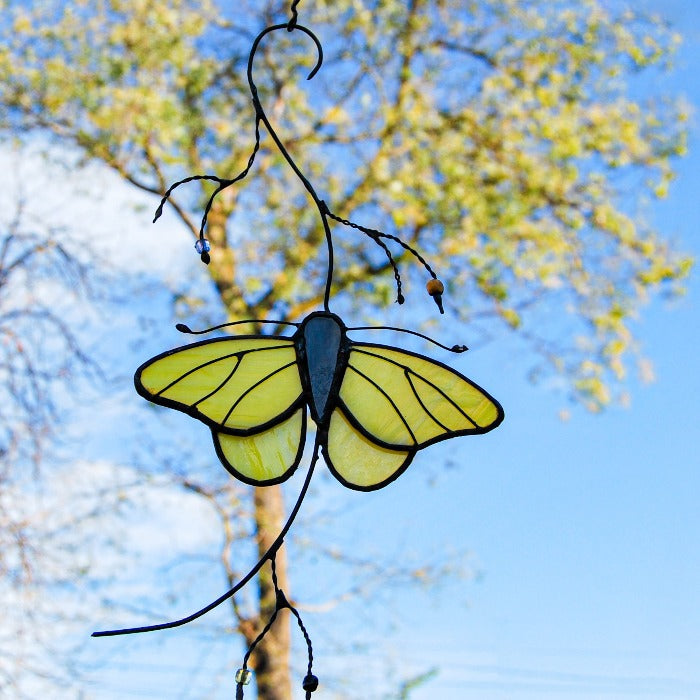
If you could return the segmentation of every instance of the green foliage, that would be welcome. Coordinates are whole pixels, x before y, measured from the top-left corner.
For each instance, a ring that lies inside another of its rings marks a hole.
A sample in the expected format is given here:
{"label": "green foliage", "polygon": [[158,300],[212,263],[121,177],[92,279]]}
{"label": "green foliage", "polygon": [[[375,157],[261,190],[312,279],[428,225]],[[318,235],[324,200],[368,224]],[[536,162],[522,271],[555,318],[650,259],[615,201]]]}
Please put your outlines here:
{"label": "green foliage", "polygon": [[434,668],[429,670],[403,682],[400,687],[397,700],[409,700],[412,693],[415,690],[426,684],[438,675],[438,669]]}
{"label": "green foliage", "polygon": [[[659,289],[675,291],[692,264],[638,215],[640,200],[663,197],[673,177],[672,160],[684,154],[687,107],[662,95],[641,102],[630,87],[639,72],[659,72],[666,66],[679,39],[658,20],[629,11],[614,12],[603,0],[528,2],[524,0],[338,0],[309,2],[301,7],[300,21],[318,32],[327,54],[324,68],[310,84],[302,79],[315,58],[308,40],[296,33],[266,38],[255,71],[262,99],[292,154],[337,214],[402,236],[426,252],[432,264],[452,285],[446,308],[458,319],[495,318],[527,339],[553,370],[566,376],[574,394],[595,411],[612,400],[637,353],[630,325],[642,304]],[[135,186],[160,194],[173,179],[208,171],[225,177],[243,169],[253,144],[253,112],[244,71],[251,38],[270,21],[286,21],[288,3],[242,4],[230,18],[212,2],[188,0],[47,0],[5,8],[0,53],[0,96],[5,130],[48,134],[109,165]],[[268,140],[264,141],[252,177],[220,198],[211,215],[212,278],[231,315],[297,317],[320,302],[325,262],[322,231],[307,198]],[[340,253],[335,285],[360,297],[366,311],[385,304],[391,272],[383,259],[355,232],[336,230]],[[194,231],[209,185],[178,190],[175,203],[184,225]],[[564,326],[567,337],[554,343]]]}

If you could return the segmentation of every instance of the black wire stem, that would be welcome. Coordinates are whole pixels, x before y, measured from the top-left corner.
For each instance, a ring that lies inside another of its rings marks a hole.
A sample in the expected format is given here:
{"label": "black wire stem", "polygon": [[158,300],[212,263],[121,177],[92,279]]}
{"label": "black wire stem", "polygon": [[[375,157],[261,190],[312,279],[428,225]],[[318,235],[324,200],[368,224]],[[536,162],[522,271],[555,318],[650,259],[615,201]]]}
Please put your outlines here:
{"label": "black wire stem", "polygon": [[186,617],[170,622],[138,627],[94,632],[91,636],[96,637],[114,636],[147,632],[173,628],[181,626],[193,621],[204,615],[233,596],[253,578],[267,561],[272,559],[283,544],[285,537],[297,515],[308,489],[315,466],[319,456],[320,441],[317,435],[309,469],[300,493],[287,521],[274,542],[267,551],[248,573],[235,584],[231,589],[211,603],[200,610]]}
{"label": "black wire stem", "polygon": [[291,32],[297,25],[298,14],[297,7],[300,1],[301,0],[293,0],[291,4],[290,11],[292,15],[287,25],[287,31]]}
{"label": "black wire stem", "polygon": [[253,79],[253,65],[256,52],[261,40],[269,33],[282,29],[288,30],[292,29],[301,31],[309,36],[315,43],[318,53],[317,63],[308,75],[307,80],[312,79],[321,67],[323,60],[323,51],[320,41],[312,31],[305,27],[296,23],[296,15],[295,4],[292,5],[293,17],[289,23],[273,25],[265,29],[256,37],[251,50],[248,63],[247,76],[256,112],[256,119],[261,120],[283,156],[309,193],[317,207],[323,224],[328,250],[328,265],[323,305],[326,312],[330,312],[329,303],[334,261],[332,238],[327,216],[328,209],[325,204],[318,196],[310,181],[305,177],[288,152],[267,117],[259,99],[257,87]]}
{"label": "black wire stem", "polygon": [[[298,611],[288,600],[284,592],[279,585],[276,569],[276,552],[270,558],[272,580],[276,597],[275,608],[268,621],[255,639],[250,645],[244,657],[242,668],[238,671],[248,672],[248,662],[255,649],[272,627],[280,611],[286,609],[295,617],[298,626],[304,638],[307,648],[307,654],[308,662],[306,675],[304,679],[303,687],[306,692],[306,699],[310,700],[311,694],[318,686],[318,680],[313,674],[313,649],[311,639]],[[244,689],[245,681],[242,679],[237,682],[236,693],[236,700],[244,700]]]}

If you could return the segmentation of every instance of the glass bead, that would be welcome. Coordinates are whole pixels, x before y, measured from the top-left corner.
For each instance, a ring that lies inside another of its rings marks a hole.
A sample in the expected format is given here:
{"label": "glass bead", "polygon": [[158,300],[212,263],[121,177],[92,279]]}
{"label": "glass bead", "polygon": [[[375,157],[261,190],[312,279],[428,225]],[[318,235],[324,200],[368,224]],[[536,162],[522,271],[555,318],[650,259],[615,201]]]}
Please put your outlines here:
{"label": "glass bead", "polygon": [[210,251],[211,247],[209,242],[205,239],[198,239],[196,243],[195,242],[195,247],[196,251],[200,254],[205,253]]}
{"label": "glass bead", "polygon": [[426,286],[428,292],[431,296],[435,296],[440,295],[444,293],[444,285],[439,279],[436,278],[429,280]]}
{"label": "glass bead", "polygon": [[312,674],[307,674],[303,680],[302,686],[303,690],[313,692],[318,688],[319,682],[318,678]]}
{"label": "glass bead", "polygon": [[235,680],[237,684],[246,685],[250,684],[252,677],[252,672],[245,668],[241,668],[237,670],[235,676]]}

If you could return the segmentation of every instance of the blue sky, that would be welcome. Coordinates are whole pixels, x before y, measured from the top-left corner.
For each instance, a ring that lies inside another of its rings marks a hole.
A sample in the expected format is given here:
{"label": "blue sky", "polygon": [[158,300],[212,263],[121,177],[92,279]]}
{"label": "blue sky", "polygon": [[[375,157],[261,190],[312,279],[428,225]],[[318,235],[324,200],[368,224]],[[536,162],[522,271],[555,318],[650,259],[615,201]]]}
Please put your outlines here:
{"label": "blue sky", "polygon": [[[459,607],[449,601],[425,617],[427,639],[432,629],[433,645],[416,640],[416,648],[445,650],[450,660],[416,698],[476,699],[575,698],[700,698],[700,458],[696,444],[700,419],[698,346],[700,342],[700,285],[694,273],[686,297],[671,304],[656,300],[643,314],[637,333],[655,366],[656,383],[634,386],[632,406],[595,416],[577,410],[567,423],[557,419],[558,399],[528,386],[505,353],[489,347],[488,357],[477,357],[478,373],[465,357],[463,369],[486,384],[505,405],[507,420],[499,430],[462,449],[470,455],[468,468],[445,476],[450,482],[432,517],[455,523],[484,566],[484,578],[468,590],[469,607]],[[695,115],[689,157],[678,165],[679,176],[668,199],[653,208],[656,224],[698,257],[700,142]],[[666,87],[686,94],[695,105],[700,104],[700,2],[645,3],[668,18],[685,34],[685,43]]]}
{"label": "blue sky", "polygon": [[[439,666],[437,677],[411,696],[417,700],[509,700],[589,698],[616,700],[626,698],[699,698],[700,690],[700,457],[696,442],[700,420],[700,314],[698,273],[691,277],[687,297],[670,303],[657,300],[646,309],[636,328],[646,354],[653,360],[657,379],[651,386],[633,382],[631,407],[593,415],[575,409],[569,422],[560,421],[561,398],[528,385],[511,348],[492,346],[460,359],[457,367],[491,391],[505,405],[506,421],[496,432],[441,448],[446,456],[457,450],[463,467],[439,473],[436,484],[427,488],[419,460],[389,493],[382,493],[361,517],[371,522],[375,511],[403,512],[402,520],[392,531],[422,542],[423,548],[469,546],[483,574],[478,582],[454,588],[427,604],[424,599],[403,602],[401,644],[394,648],[398,666],[406,676]],[[653,207],[655,223],[697,258],[699,254],[700,135],[697,114],[693,121],[689,156],[678,164],[678,177],[667,200]],[[671,20],[686,37],[666,89],[684,93],[693,104],[700,105],[700,2],[645,3]],[[414,513],[400,505],[418,501]],[[438,461],[438,448],[428,459]]]}
{"label": "blue sky", "polygon": [[[523,362],[505,342],[448,361],[500,399],[507,417],[500,429],[480,438],[458,440],[426,450],[392,487],[373,494],[339,493],[343,509],[328,535],[329,542],[353,547],[359,559],[399,545],[420,555],[470,549],[479,579],[448,584],[437,593],[388,591],[374,607],[358,599],[344,603],[330,631],[327,616],[310,614],[304,617],[315,644],[317,672],[323,682],[324,668],[348,676],[356,690],[358,674],[380,687],[387,675],[400,680],[437,667],[436,677],[412,695],[412,700],[511,700],[591,698],[609,700],[640,698],[687,700],[700,697],[700,459],[695,442],[700,421],[698,348],[700,344],[700,282],[694,273],[686,297],[670,303],[656,300],[646,309],[636,328],[646,354],[654,361],[657,381],[650,385],[632,382],[632,406],[595,416],[575,408],[569,421],[561,421],[562,397],[531,386],[523,376]],[[207,637],[208,626],[226,619],[216,615],[195,632],[95,641],[108,661],[97,668],[83,697],[104,700],[127,697],[232,698],[231,686],[216,685],[208,673],[237,661],[240,652],[226,640]],[[679,176],[667,200],[653,207],[654,220],[685,250],[699,257],[700,130],[695,116],[689,156],[678,164]],[[682,92],[700,106],[700,2],[647,0],[644,5],[667,16],[687,37],[673,74],[668,77],[668,92]],[[322,563],[303,568],[292,559],[290,567],[296,597],[310,600],[329,574]],[[223,592],[222,576],[214,571],[208,579],[192,579],[192,599],[178,601],[174,616],[202,606]],[[378,605],[386,607],[395,627],[385,638],[370,627]],[[336,632],[348,644],[369,642],[365,653],[338,655],[332,644]],[[180,341],[167,325],[149,347],[154,353]],[[295,529],[318,533],[318,526],[302,518]],[[323,685],[317,700],[339,697]],[[443,467],[448,460],[460,460],[460,469]],[[169,536],[176,537],[177,519],[173,517]],[[333,483],[325,492],[341,490]]]}

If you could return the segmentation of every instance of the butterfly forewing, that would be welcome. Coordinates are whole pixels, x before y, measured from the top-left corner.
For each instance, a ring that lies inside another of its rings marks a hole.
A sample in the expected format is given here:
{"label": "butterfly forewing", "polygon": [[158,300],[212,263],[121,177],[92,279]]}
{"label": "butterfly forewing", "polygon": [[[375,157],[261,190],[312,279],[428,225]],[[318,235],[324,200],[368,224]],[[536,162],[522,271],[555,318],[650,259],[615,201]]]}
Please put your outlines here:
{"label": "butterfly forewing", "polygon": [[428,358],[394,348],[365,344],[353,344],[340,393],[341,402],[352,417],[366,432],[368,438],[387,447],[401,448],[420,447],[456,435],[486,432],[500,423],[504,414],[499,404],[482,389],[457,372]]}
{"label": "butterfly forewing", "polygon": [[296,351],[292,340],[266,337],[225,338],[197,343],[169,352],[152,359],[136,371],[135,382],[137,391],[151,401],[187,412],[221,432],[233,434],[251,434],[271,426],[287,418],[302,401],[302,388],[296,361]]}

